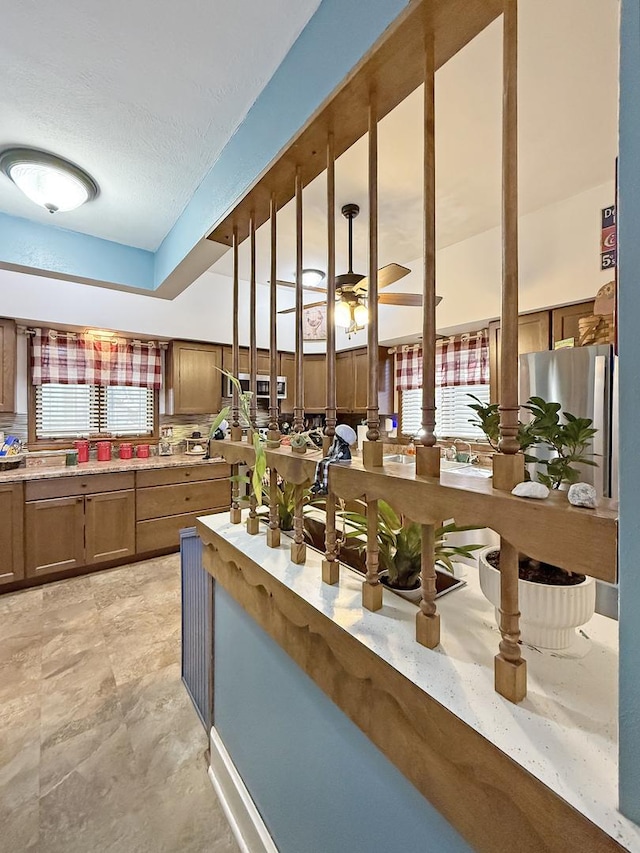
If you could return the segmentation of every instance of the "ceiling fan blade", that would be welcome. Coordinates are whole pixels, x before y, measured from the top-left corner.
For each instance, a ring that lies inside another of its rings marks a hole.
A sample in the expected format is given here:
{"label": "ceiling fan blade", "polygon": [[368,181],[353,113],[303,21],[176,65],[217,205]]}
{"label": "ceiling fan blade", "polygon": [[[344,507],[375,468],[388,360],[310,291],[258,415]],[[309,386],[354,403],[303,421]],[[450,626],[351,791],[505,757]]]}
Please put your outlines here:
{"label": "ceiling fan blade", "polygon": [[[395,263],[391,263],[383,267],[378,270],[378,288],[382,289],[394,283],[404,277],[412,271],[408,268]],[[368,276],[358,282],[354,288],[354,292],[359,293],[368,291]]]}
{"label": "ceiling fan blade", "polygon": [[[303,309],[320,306],[326,304],[326,300],[310,303],[303,305]],[[295,306],[291,308],[282,310],[277,313],[279,314],[285,314],[294,313],[296,310]]]}
{"label": "ceiling fan blade", "polygon": [[[296,288],[295,282],[284,280],[276,279],[277,286],[286,287],[294,289]],[[326,293],[326,288],[319,287],[308,285],[310,286],[303,286],[303,291],[309,291],[321,293]]]}
{"label": "ceiling fan blade", "polygon": [[[404,293],[385,293],[383,294],[379,294],[378,301],[381,304],[414,307],[421,307],[423,303],[422,300],[422,295],[418,294]],[[442,297],[438,296],[436,298],[436,306],[442,301]]]}

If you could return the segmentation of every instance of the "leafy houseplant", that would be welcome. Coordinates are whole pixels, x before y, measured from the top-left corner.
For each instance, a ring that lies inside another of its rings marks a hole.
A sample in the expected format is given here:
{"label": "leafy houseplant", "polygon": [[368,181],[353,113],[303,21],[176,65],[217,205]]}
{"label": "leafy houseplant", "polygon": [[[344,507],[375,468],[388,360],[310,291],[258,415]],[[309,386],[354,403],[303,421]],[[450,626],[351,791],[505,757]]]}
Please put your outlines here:
{"label": "leafy houseplant", "polygon": [[[538,647],[557,650],[570,646],[576,627],[587,623],[595,610],[595,584],[593,579],[519,555],[519,599],[521,615],[520,623],[522,640]],[[561,412],[560,404],[547,402],[539,397],[533,397],[522,407],[533,415],[528,424],[520,424],[518,437],[527,462],[535,462],[544,469],[537,472],[538,480],[549,488],[559,489],[563,483],[571,484],[577,482],[580,476],[577,464],[596,465],[589,450],[591,440],[596,433],[591,420]],[[479,553],[480,584],[483,592],[496,609],[496,618],[499,623],[500,588],[499,551],[493,546]],[[475,397],[470,407],[476,414],[476,419],[470,422],[482,428],[492,448],[497,449],[499,430],[499,413],[497,404],[485,405]],[[536,446],[542,447],[552,454],[547,460],[528,454],[526,450]]]}
{"label": "leafy houseplant", "polygon": [[[263,504],[263,479],[266,473],[267,466],[266,453],[266,440],[255,430],[252,434],[252,441],[255,453],[255,459],[252,471],[251,478],[239,475],[230,477],[233,482],[248,483],[259,507]],[[216,368],[232,382],[238,393],[238,402],[241,415],[247,423],[251,425],[250,407],[252,392],[243,390],[238,379],[226,371]],[[225,406],[215,418],[210,428],[209,437],[211,439],[222,422],[227,419],[231,410],[231,406]]]}
{"label": "leafy houseplant", "polygon": [[[402,590],[410,590],[418,587],[421,568],[421,557],[422,533],[420,524],[405,520],[400,516],[384,501],[380,500],[378,504],[378,518],[377,537],[381,570],[386,572],[386,585],[393,589]],[[463,558],[472,558],[473,552],[483,547],[479,545],[453,546],[447,542],[448,534],[478,529],[472,526],[459,526],[452,522],[436,529],[434,555],[436,565],[453,574],[453,563]],[[360,539],[367,534],[367,517],[362,513],[346,511],[339,514],[349,523],[351,528],[345,534],[348,539],[357,540],[357,546],[360,551],[366,550],[366,543]]]}
{"label": "leafy houseplant", "polygon": [[[278,487],[275,491],[275,498],[278,511],[279,526],[282,531],[288,532],[294,530],[295,496],[295,484],[284,481],[279,478]],[[311,491],[306,487],[303,491],[303,511],[311,502]],[[270,505],[271,496],[268,492],[264,497],[266,505]]]}

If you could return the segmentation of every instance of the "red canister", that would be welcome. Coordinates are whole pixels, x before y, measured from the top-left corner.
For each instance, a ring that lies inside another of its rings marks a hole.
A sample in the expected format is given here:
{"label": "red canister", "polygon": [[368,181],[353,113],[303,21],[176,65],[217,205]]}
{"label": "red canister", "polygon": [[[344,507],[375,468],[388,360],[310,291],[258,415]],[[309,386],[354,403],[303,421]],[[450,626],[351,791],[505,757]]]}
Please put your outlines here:
{"label": "red canister", "polygon": [[78,452],[78,463],[85,463],[89,461],[89,452],[90,444],[88,440],[79,440],[74,442],[74,446]]}
{"label": "red canister", "polygon": [[139,444],[136,448],[136,456],[139,458],[149,458],[149,444]]}
{"label": "red canister", "polygon": [[119,447],[119,459],[131,459],[133,455],[133,449],[132,444],[128,443],[122,443]]}
{"label": "red canister", "polygon": [[98,441],[96,445],[97,449],[97,461],[111,461],[111,441]]}

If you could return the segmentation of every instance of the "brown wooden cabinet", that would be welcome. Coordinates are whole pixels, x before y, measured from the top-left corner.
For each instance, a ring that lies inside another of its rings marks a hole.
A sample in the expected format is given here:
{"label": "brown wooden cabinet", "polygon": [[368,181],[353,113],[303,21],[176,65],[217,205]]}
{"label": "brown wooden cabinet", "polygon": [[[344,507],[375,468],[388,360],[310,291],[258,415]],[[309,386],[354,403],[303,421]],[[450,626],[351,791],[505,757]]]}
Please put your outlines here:
{"label": "brown wooden cabinet", "polygon": [[0,528],[0,584],[9,583],[20,580],[24,577],[23,522],[23,484],[0,484],[0,517],[2,521]]}
{"label": "brown wooden cabinet", "polygon": [[592,316],[595,303],[595,300],[589,300],[577,304],[556,308],[551,311],[552,323],[552,332],[551,347],[553,348],[558,341],[573,338],[577,345],[579,336],[579,319]]}
{"label": "brown wooden cabinet", "polygon": [[[367,350],[362,349],[338,352],[336,359],[336,395],[338,411],[348,413],[353,412],[357,413],[366,412],[368,397],[368,382],[369,372]],[[378,406],[381,414],[390,414],[394,411],[393,376],[393,359],[389,356],[386,348],[380,346],[378,354],[378,379],[379,387]]]}
{"label": "brown wooden cabinet", "polygon": [[347,412],[352,411],[355,406],[355,369],[353,351],[343,351],[336,354],[336,406],[338,411]]}
{"label": "brown wooden cabinet", "polygon": [[182,341],[172,341],[167,351],[166,370],[166,413],[171,415],[188,414],[210,414],[219,412],[222,396],[222,376],[220,372],[222,365],[222,347],[214,345],[194,343]]}
{"label": "brown wooden cabinet", "polygon": [[280,374],[286,378],[286,399],[280,401],[280,411],[283,413],[292,414],[294,405],[295,395],[295,355],[292,353],[281,353],[280,360]]}
{"label": "brown wooden cabinet", "polygon": [[315,414],[319,414],[324,413],[326,405],[326,354],[305,355],[303,363],[304,367],[303,373],[304,379],[304,408],[306,413]]}
{"label": "brown wooden cabinet", "polygon": [[26,549],[26,577],[31,578],[81,567],[84,563],[84,496],[68,496],[25,503]]}
{"label": "brown wooden cabinet", "polygon": [[14,320],[8,319],[0,319],[0,412],[15,412],[16,362],[16,325]]}
{"label": "brown wooden cabinet", "polygon": [[366,411],[368,400],[369,367],[367,350],[353,351],[354,373],[354,394],[353,407],[355,411]]}
{"label": "brown wooden cabinet", "polygon": [[[257,351],[257,374],[266,376],[270,375],[270,351],[261,349]],[[248,347],[239,347],[239,373],[249,374],[250,370],[250,355]],[[232,348],[227,346],[223,348],[223,368],[228,372],[233,373],[233,365]]]}
{"label": "brown wooden cabinet", "polygon": [[124,558],[135,555],[135,490],[129,490],[108,492],[85,496],[84,532],[85,544],[85,564],[90,565]]}
{"label": "brown wooden cabinet", "polygon": [[[518,355],[526,353],[544,351],[550,349],[550,311],[542,311],[519,316],[519,340]],[[490,392],[491,402],[499,402],[501,337],[499,320],[489,323]]]}

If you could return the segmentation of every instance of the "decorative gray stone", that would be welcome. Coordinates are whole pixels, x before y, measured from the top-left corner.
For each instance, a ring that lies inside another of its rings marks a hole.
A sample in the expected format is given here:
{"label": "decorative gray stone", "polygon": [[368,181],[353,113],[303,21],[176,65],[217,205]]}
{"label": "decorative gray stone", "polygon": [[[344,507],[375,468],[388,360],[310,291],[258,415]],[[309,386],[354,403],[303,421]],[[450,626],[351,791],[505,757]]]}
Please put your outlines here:
{"label": "decorative gray stone", "polygon": [[592,485],[585,483],[577,483],[570,486],[568,493],[568,500],[573,506],[577,506],[591,508],[596,508],[598,505],[598,499],[596,490]]}
{"label": "decorative gray stone", "polygon": [[544,484],[536,482],[522,482],[515,486],[511,493],[516,496],[533,499],[542,500],[548,497],[549,493],[549,489]]}

